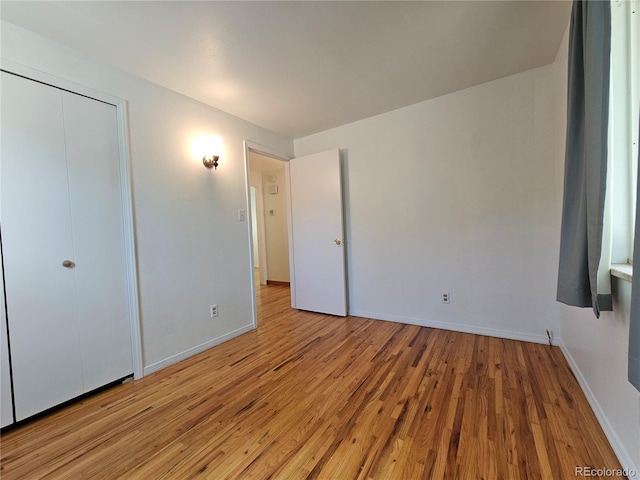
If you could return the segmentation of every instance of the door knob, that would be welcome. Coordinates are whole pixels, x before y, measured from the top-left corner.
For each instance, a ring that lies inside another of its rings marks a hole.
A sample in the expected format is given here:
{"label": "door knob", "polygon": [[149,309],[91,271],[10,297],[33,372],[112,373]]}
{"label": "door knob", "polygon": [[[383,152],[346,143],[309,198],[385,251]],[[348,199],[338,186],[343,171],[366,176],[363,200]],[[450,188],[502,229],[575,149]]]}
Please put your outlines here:
{"label": "door knob", "polygon": [[62,266],[66,268],[73,268],[75,265],[74,261],[66,260],[62,262]]}
{"label": "door knob", "polygon": [[336,239],[335,238],[334,243],[339,246],[339,244],[340,246],[342,242],[341,239]]}

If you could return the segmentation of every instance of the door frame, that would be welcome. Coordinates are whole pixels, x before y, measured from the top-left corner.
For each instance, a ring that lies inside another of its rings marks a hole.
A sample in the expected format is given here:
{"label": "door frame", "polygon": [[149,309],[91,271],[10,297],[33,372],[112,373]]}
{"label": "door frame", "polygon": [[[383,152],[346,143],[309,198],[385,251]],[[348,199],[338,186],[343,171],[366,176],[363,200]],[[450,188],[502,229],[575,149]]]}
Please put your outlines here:
{"label": "door frame", "polygon": [[116,108],[120,178],[120,187],[124,235],[123,239],[125,256],[125,267],[128,301],[128,311],[132,357],[132,363],[134,378],[138,379],[144,376],[141,339],[139,296],[135,234],[133,209],[130,152],[128,112],[128,105],[126,100],[108,94],[7,60],[2,59],[0,63],[0,70],[77,94],[105,103],[112,105]]}
{"label": "door frame", "polygon": [[[252,223],[254,214],[256,216],[257,224],[258,253],[259,259],[258,263],[260,279],[260,284],[265,285],[267,281],[268,269],[266,258],[266,238],[264,222],[264,204],[262,182],[260,185],[252,184],[249,186],[256,189],[256,212],[253,212],[251,204],[249,207],[250,214],[249,219]],[[256,266],[255,258],[252,258],[252,264],[255,269]],[[260,179],[262,179],[262,175],[260,175]],[[254,251],[252,250],[252,256]]]}
{"label": "door frame", "polygon": [[[285,170],[285,180],[289,185],[289,161],[291,157],[275,149],[247,140],[243,141],[244,152],[245,174],[245,192],[247,208],[250,216],[247,223],[247,230],[249,245],[249,259],[251,302],[252,325],[255,329],[258,325],[257,316],[255,283],[253,278],[254,272],[253,243],[251,228],[252,215],[256,214],[251,209],[250,189],[251,185],[250,178],[250,167],[249,158],[250,152],[261,154],[283,162]],[[289,246],[289,260],[291,266],[292,256],[291,202],[290,194],[287,197],[287,223]],[[261,263],[263,259],[266,267],[266,245],[264,251],[260,251]],[[290,284],[294,286],[294,276],[290,271]]]}

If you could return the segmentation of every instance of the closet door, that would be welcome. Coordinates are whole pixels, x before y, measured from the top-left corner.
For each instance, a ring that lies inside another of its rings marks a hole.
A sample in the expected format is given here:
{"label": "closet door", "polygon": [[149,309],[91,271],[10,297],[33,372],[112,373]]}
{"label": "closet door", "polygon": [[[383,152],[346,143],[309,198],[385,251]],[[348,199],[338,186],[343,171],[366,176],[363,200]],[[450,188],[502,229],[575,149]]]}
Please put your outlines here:
{"label": "closet door", "polygon": [[[12,389],[11,384],[9,362],[9,355],[7,333],[7,326],[4,305],[4,289],[0,287],[0,317],[1,321],[0,326],[0,427],[4,427],[14,422],[13,415]],[[1,268],[0,271],[0,279],[2,279],[2,285],[4,285],[4,280]]]}
{"label": "closet door", "polygon": [[13,372],[16,419],[20,420],[82,394],[83,389],[78,321],[75,270],[63,266],[63,261],[74,261],[61,91],[2,72],[1,220],[8,318]]}
{"label": "closet door", "polygon": [[2,225],[9,334],[11,353],[16,419],[20,420],[131,374],[133,370],[129,324],[116,108],[112,105],[3,73],[2,80]]}
{"label": "closet door", "polygon": [[126,282],[123,219],[121,196],[116,107],[68,92],[62,92],[63,103],[70,205],[74,248],[75,273],[77,285],[79,328],[83,377],[83,391],[87,392],[132,373],[132,359],[128,312],[128,294]]}

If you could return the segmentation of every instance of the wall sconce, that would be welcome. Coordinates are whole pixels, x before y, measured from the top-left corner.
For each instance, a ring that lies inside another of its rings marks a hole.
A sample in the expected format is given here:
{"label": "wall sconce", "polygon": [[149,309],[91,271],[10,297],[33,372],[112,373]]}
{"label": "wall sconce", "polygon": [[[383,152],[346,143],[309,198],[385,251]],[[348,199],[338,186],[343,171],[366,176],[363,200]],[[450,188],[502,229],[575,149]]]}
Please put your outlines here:
{"label": "wall sconce", "polygon": [[209,169],[213,168],[217,170],[218,163],[223,149],[222,146],[222,137],[216,135],[211,136],[201,136],[194,139],[192,145],[192,153],[198,158],[202,157],[202,162],[205,167]]}
{"label": "wall sconce", "polygon": [[210,157],[204,156],[202,160],[205,167],[210,169],[212,168],[217,169],[219,157],[219,155],[211,155]]}

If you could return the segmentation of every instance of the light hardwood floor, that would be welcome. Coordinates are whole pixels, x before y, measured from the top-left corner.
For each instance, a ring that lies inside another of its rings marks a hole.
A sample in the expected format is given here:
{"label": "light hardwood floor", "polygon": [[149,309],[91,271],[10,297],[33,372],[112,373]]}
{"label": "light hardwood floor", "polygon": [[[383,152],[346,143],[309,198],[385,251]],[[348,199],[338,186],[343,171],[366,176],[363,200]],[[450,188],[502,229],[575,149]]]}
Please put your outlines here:
{"label": "light hardwood floor", "polygon": [[288,287],[259,287],[258,298],[261,322],[258,329],[135,382],[118,386],[1,435],[1,479],[184,479],[195,478],[226,479],[421,479],[576,479],[575,467],[621,468],[559,348],[359,318],[339,318],[289,309]]}

